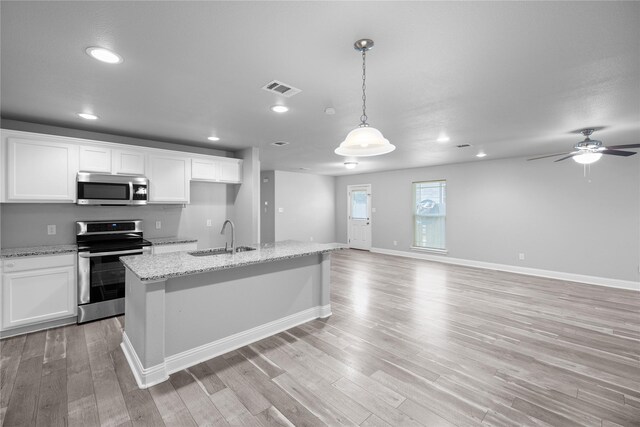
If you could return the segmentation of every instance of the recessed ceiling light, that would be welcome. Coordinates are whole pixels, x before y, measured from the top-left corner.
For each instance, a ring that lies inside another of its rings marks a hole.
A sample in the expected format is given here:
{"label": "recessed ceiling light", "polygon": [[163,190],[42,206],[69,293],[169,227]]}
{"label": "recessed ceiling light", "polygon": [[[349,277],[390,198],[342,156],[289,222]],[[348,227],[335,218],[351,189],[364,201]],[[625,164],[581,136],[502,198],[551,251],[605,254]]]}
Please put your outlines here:
{"label": "recessed ceiling light", "polygon": [[487,154],[483,152],[478,152],[480,153],[476,154],[476,158],[477,157],[481,158],[487,156]]}
{"label": "recessed ceiling light", "polygon": [[358,163],[359,162],[351,161],[347,161],[349,162],[344,162],[344,165],[346,169],[354,169],[357,167]]}
{"label": "recessed ceiling light", "polygon": [[442,135],[439,137],[438,137],[436,141],[440,143],[445,143],[450,141],[450,138],[448,136]]}
{"label": "recessed ceiling light", "polygon": [[90,47],[86,49],[86,53],[95,59],[109,64],[118,64],[123,62],[123,58],[116,53],[107,49],[98,47]]}
{"label": "recessed ceiling light", "polygon": [[289,108],[283,105],[275,105],[270,107],[273,112],[280,113],[284,113],[290,110],[289,109]]}
{"label": "recessed ceiling light", "polygon": [[310,169],[311,168],[304,167],[300,167],[297,169],[304,171],[309,171]]}
{"label": "recessed ceiling light", "polygon": [[208,140],[213,141],[219,141],[220,139],[220,138],[215,136],[211,136],[207,138]]}
{"label": "recessed ceiling light", "polygon": [[275,141],[277,142],[273,142],[270,144],[279,147],[284,146],[289,144],[289,142],[283,141]]}
{"label": "recessed ceiling light", "polygon": [[96,120],[99,118],[96,115],[88,113],[77,113],[78,116],[84,119],[89,120]]}
{"label": "recessed ceiling light", "polygon": [[336,111],[335,109],[331,107],[327,107],[326,109],[325,107],[324,113],[327,115],[333,115],[337,112]]}

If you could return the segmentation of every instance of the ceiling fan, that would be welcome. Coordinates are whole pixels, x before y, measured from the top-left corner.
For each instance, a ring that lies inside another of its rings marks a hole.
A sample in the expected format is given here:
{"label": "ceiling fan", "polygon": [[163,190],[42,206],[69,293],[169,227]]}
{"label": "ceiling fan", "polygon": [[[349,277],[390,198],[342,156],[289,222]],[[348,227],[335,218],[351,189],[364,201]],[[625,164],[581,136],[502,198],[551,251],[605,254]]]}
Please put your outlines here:
{"label": "ceiling fan", "polygon": [[557,162],[571,158],[578,163],[585,164],[590,164],[599,160],[604,154],[628,157],[637,153],[630,151],[622,151],[619,149],[640,148],[640,144],[630,144],[605,147],[601,141],[590,139],[590,135],[596,130],[591,128],[587,128],[580,131],[585,137],[584,141],[579,142],[573,147],[574,151],[571,152],[559,153],[527,159],[528,161],[564,155],[566,156],[554,161]]}

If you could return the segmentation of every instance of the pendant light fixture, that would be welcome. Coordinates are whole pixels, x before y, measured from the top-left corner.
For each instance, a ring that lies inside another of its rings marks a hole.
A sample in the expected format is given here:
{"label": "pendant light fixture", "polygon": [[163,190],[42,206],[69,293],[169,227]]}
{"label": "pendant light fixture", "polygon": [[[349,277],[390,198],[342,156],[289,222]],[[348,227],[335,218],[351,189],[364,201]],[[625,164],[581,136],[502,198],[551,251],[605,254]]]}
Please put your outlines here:
{"label": "pendant light fixture", "polygon": [[361,121],[360,125],[349,133],[346,138],[335,151],[337,155],[358,157],[359,156],[373,156],[385,154],[392,152],[396,147],[385,138],[380,131],[372,127],[367,123],[366,106],[366,52],[373,48],[374,42],[369,39],[362,39],[354,42],[354,48],[362,53],[362,101],[363,101]]}

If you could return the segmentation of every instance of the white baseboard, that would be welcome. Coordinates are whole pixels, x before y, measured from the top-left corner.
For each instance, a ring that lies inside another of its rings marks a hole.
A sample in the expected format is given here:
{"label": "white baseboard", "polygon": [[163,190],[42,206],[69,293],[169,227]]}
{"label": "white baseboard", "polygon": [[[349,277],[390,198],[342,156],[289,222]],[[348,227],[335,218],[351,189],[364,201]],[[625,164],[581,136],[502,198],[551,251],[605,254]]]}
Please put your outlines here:
{"label": "white baseboard", "polygon": [[123,334],[123,342],[121,343],[121,347],[135,378],[138,385],[142,390],[165,381],[169,378],[169,374],[166,369],[165,364],[156,365],[145,369],[142,364],[125,331]]}
{"label": "white baseboard", "polygon": [[123,341],[121,345],[124,353],[140,388],[147,388],[166,380],[170,374],[197,364],[273,335],[315,319],[331,316],[331,305],[325,305],[311,308],[235,334],[165,358],[164,363],[147,368],[144,368],[126,334],[123,334]]}
{"label": "white baseboard", "polygon": [[447,256],[416,252],[409,252],[379,248],[371,248],[371,252],[404,257],[472,267],[502,271],[555,279],[589,284],[631,290],[640,291],[640,282],[628,281],[624,280],[584,275],[540,269],[501,264],[447,257]]}

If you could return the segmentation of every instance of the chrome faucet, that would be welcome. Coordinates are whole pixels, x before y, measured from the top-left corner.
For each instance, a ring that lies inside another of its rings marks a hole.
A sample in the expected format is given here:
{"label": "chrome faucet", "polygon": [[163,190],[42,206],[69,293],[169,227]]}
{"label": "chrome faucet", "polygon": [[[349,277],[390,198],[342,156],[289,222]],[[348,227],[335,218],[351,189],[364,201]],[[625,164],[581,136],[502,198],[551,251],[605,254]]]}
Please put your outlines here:
{"label": "chrome faucet", "polygon": [[[235,255],[236,251],[234,240],[234,231],[235,227],[233,222],[227,219],[224,223],[222,228],[220,234],[224,234],[227,224],[230,224],[231,228],[231,253]],[[227,251],[227,243],[225,240],[225,251]]]}

